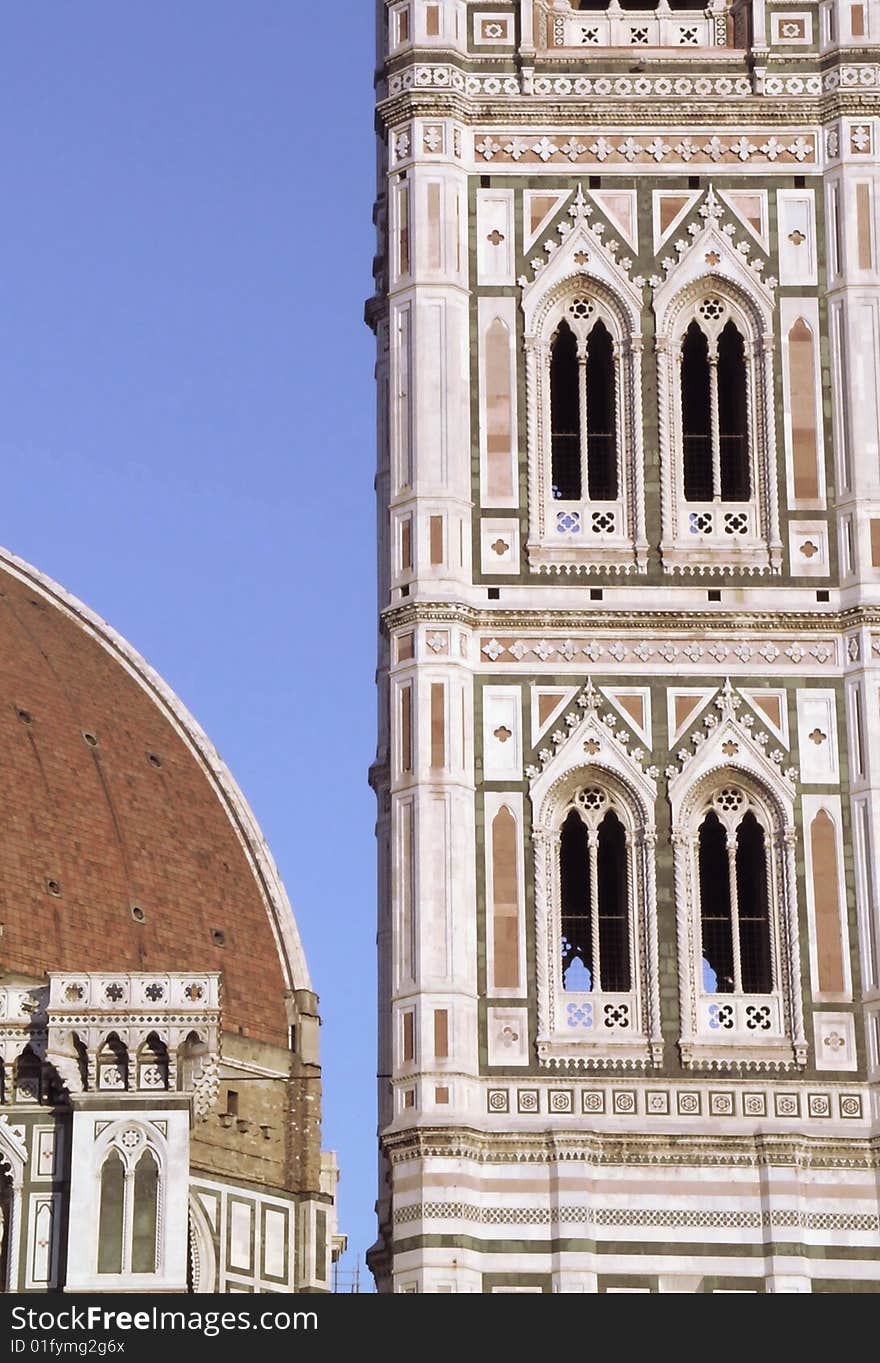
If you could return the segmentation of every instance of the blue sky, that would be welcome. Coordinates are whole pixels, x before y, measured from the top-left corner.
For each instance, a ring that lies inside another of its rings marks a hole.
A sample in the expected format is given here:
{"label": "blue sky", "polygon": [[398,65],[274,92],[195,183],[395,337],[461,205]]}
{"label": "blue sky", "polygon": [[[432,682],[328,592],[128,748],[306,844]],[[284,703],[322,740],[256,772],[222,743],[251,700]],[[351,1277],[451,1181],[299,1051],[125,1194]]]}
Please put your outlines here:
{"label": "blue sky", "polygon": [[326,1144],[340,1151],[341,1225],[360,1256],[375,1236],[375,936],[374,801],[366,782],[375,731],[374,433],[371,336],[361,321],[373,250],[373,6],[361,0],[330,7],[289,0],[31,1],[5,5],[0,26],[0,158],[3,192],[0,340],[1,542],[67,586],[121,631],[167,679],[209,733],[253,806],[286,881],[322,1004]]}

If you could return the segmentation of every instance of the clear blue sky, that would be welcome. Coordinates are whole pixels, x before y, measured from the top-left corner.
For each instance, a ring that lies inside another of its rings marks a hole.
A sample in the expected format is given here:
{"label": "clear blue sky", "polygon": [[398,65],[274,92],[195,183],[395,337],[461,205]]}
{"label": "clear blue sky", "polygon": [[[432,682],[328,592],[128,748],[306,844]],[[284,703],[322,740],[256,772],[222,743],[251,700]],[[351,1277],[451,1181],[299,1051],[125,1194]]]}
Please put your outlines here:
{"label": "clear blue sky", "polygon": [[375,938],[374,801],[366,781],[375,732],[374,455],[372,339],[361,321],[373,250],[373,5],[357,0],[330,6],[294,0],[20,0],[4,5],[0,27],[0,162],[3,201],[0,264],[0,541],[61,582],[119,629],[167,679],[211,736],[256,811],[294,904],[324,1018],[325,1144],[340,1151],[342,1227],[361,1256],[375,1235]]}

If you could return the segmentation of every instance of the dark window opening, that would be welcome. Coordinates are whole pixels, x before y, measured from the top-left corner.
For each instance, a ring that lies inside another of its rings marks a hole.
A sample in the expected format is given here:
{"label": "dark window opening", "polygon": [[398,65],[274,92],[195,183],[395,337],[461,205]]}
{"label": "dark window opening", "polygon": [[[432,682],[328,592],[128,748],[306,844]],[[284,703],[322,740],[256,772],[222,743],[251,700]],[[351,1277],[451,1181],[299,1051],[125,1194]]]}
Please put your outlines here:
{"label": "dark window opening", "polygon": [[625,829],[613,811],[609,811],[600,824],[598,836],[598,893],[601,985],[604,992],[627,992],[631,989],[628,932],[628,886]]}
{"label": "dark window opening", "polygon": [[0,1291],[4,1290],[9,1279],[9,1247],[13,1193],[11,1180],[5,1171],[0,1170],[0,1224],[4,1229],[4,1233],[0,1242]]}
{"label": "dark window opening", "polygon": [[747,410],[745,353],[743,339],[732,322],[728,322],[720,334],[718,345],[718,395],[721,481],[721,498],[725,501],[747,501],[751,495],[747,448]]}
{"label": "dark window opening", "polygon": [[769,903],[764,831],[752,813],[747,812],[737,830],[736,876],[740,942],[742,989],[747,994],[766,994],[772,990],[772,975],[770,953]]}
{"label": "dark window opening", "polygon": [[684,470],[684,494],[687,501],[705,502],[713,500],[710,376],[708,340],[696,322],[692,322],[685,335],[682,347],[681,381]]}
{"label": "dark window opening", "polygon": [[560,851],[561,885],[561,956],[563,988],[570,991],[591,992],[593,984],[590,865],[587,829],[575,811],[571,811],[562,827]]}
{"label": "dark window opening", "polygon": [[169,1057],[167,1047],[155,1032],[151,1032],[138,1054],[139,1086],[153,1089],[167,1089],[169,1078]]}
{"label": "dark window opening", "polygon": [[576,338],[567,323],[562,321],[551,346],[550,379],[552,475],[553,498],[565,500],[580,500],[582,495],[581,478],[579,374]]}
{"label": "dark window opening", "polygon": [[21,1101],[40,1102],[43,1096],[42,1089],[43,1069],[42,1062],[29,1044],[22,1052],[15,1063],[15,1083],[17,1100]]}
{"label": "dark window opening", "polygon": [[238,1116],[239,1112],[239,1095],[238,1091],[228,1089],[226,1096],[226,1115]]}
{"label": "dark window opening", "polygon": [[702,939],[702,987],[704,994],[732,993],[734,989],[734,964],[729,869],[726,832],[716,814],[710,811],[699,829],[699,879]]}
{"label": "dark window opening", "polygon": [[123,1162],[118,1152],[113,1148],[102,1166],[99,1215],[99,1242],[97,1270],[99,1274],[112,1273],[121,1273],[123,1264],[123,1250],[124,1186],[125,1174]]}
{"label": "dark window opening", "polygon": [[145,1149],[135,1167],[134,1175],[131,1259],[131,1272],[136,1273],[153,1273],[156,1269],[157,1227],[158,1211],[158,1183],[159,1171],[154,1155],[149,1149]]}
{"label": "dark window opening", "polygon": [[592,330],[587,341],[587,413],[588,475],[589,495],[592,500],[612,501],[617,499],[618,492],[613,341],[605,325],[599,319]]}

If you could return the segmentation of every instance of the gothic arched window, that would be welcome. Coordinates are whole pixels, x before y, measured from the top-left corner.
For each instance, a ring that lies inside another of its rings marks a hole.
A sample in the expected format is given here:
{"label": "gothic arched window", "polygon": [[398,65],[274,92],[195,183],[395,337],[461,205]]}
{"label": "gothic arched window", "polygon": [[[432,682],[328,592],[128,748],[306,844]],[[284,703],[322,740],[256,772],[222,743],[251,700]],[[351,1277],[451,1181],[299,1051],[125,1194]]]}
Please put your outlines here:
{"label": "gothic arched window", "polygon": [[[535,965],[537,984],[537,1053],[540,1064],[577,1061],[593,1065],[622,1060],[628,1063],[659,1063],[663,1044],[660,1024],[654,862],[654,792],[647,780],[635,787],[609,766],[577,766],[554,777],[546,772],[547,787],[533,786],[535,879]],[[597,735],[587,747],[598,746],[599,723],[589,730]]]}
{"label": "gothic arched window", "polygon": [[690,811],[673,837],[677,890],[690,901],[678,907],[691,922],[680,938],[680,986],[683,992],[683,1053],[686,1063],[707,1047],[719,1058],[739,1048],[773,1048],[790,1060],[792,1043],[800,1053],[803,1046],[801,1000],[792,990],[798,941],[796,881],[793,858],[793,832],[787,819],[784,827],[776,801],[751,779],[732,772],[722,773],[690,806]]}
{"label": "gothic arched window", "polygon": [[608,565],[622,571],[646,568],[648,551],[643,490],[643,436],[641,418],[641,340],[629,304],[597,279],[581,278],[562,281],[549,295],[526,302],[526,380],[529,520],[528,557],[532,568]]}
{"label": "gothic arched window", "polygon": [[[699,831],[699,882],[702,958],[702,988],[704,993],[767,994],[773,990],[767,861],[764,831],[751,810],[746,810],[738,824],[723,825],[715,808],[708,810]],[[723,807],[736,808],[743,798],[737,790],[723,790],[717,798]]]}
{"label": "gothic arched window", "polygon": [[98,1273],[120,1274],[123,1270],[123,1243],[125,1188],[125,1166],[118,1150],[112,1147],[101,1168],[100,1189]]}
{"label": "gothic arched window", "polygon": [[552,342],[550,366],[552,472],[553,497],[560,500],[580,500],[582,491],[581,460],[581,417],[580,370],[576,337],[568,325],[563,319]]}
{"label": "gothic arched window", "polygon": [[758,305],[725,282],[706,279],[695,284],[690,297],[674,299],[658,315],[658,392],[661,456],[667,473],[661,481],[663,523],[662,554],[666,569],[701,570],[780,570],[782,561],[776,482],[772,358],[768,337],[769,324]]}
{"label": "gothic arched window", "polygon": [[100,1167],[97,1263],[98,1274],[151,1274],[156,1272],[160,1199],[162,1190],[160,1164],[155,1151],[136,1127],[122,1131],[110,1146]]}
{"label": "gothic arched window", "polygon": [[[743,338],[732,320],[728,320],[714,337],[710,337],[696,319],[689,324],[682,341],[680,379],[684,498],[689,503],[747,503],[751,495],[751,481],[748,430],[747,376]],[[710,299],[701,304],[705,320],[713,321],[725,315],[720,300]]]}
{"label": "gothic arched window", "polygon": [[[580,340],[565,319],[561,321],[550,346],[550,387],[552,490],[554,499],[565,501],[614,502],[618,497],[618,459],[614,344],[610,332],[600,317],[589,328],[579,327]],[[584,300],[575,300],[571,312],[582,320],[591,317],[593,307]]]}
{"label": "gothic arched window", "polygon": [[718,445],[720,496],[722,501],[730,502],[748,501],[751,495],[751,483],[748,444],[747,379],[743,338],[732,321],[728,321],[720,333],[717,350],[718,359],[717,368],[719,427]]}
{"label": "gothic arched window", "polygon": [[563,991],[574,993],[618,994],[630,992],[632,979],[630,929],[630,871],[626,830],[604,791],[596,786],[579,791],[561,827],[559,850],[560,902],[560,968]]}
{"label": "gothic arched window", "polygon": [[146,1147],[135,1166],[133,1180],[132,1238],[131,1247],[131,1272],[136,1273],[153,1273],[156,1267],[156,1251],[158,1204],[159,1168],[154,1155],[150,1149]]}

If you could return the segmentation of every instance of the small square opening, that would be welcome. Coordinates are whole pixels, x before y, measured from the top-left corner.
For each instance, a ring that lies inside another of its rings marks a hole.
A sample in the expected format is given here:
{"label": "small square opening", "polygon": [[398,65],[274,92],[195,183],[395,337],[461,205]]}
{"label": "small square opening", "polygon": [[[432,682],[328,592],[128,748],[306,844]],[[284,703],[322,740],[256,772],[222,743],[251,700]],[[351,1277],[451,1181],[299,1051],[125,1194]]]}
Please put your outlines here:
{"label": "small square opening", "polygon": [[816,591],[816,601],[822,603],[826,603],[830,601],[830,592],[826,589],[820,589]]}
{"label": "small square opening", "polygon": [[604,597],[604,590],[601,588],[590,588],[590,600],[595,601],[601,601]]}
{"label": "small square opening", "polygon": [[484,189],[490,188],[491,184],[490,176],[486,175],[480,175],[480,187]]}
{"label": "small square opening", "polygon": [[802,189],[806,187],[806,177],[802,175],[796,175],[794,178],[794,188]]}
{"label": "small square opening", "polygon": [[589,176],[589,189],[600,189],[602,183],[601,176]]}
{"label": "small square opening", "polygon": [[489,587],[487,591],[488,600],[500,600],[500,588],[496,587]]}
{"label": "small square opening", "polygon": [[720,589],[709,589],[707,592],[707,598],[709,602],[721,602],[722,598],[722,594]]}
{"label": "small square opening", "polygon": [[688,189],[699,189],[701,186],[701,181],[699,176],[690,176],[688,179]]}

